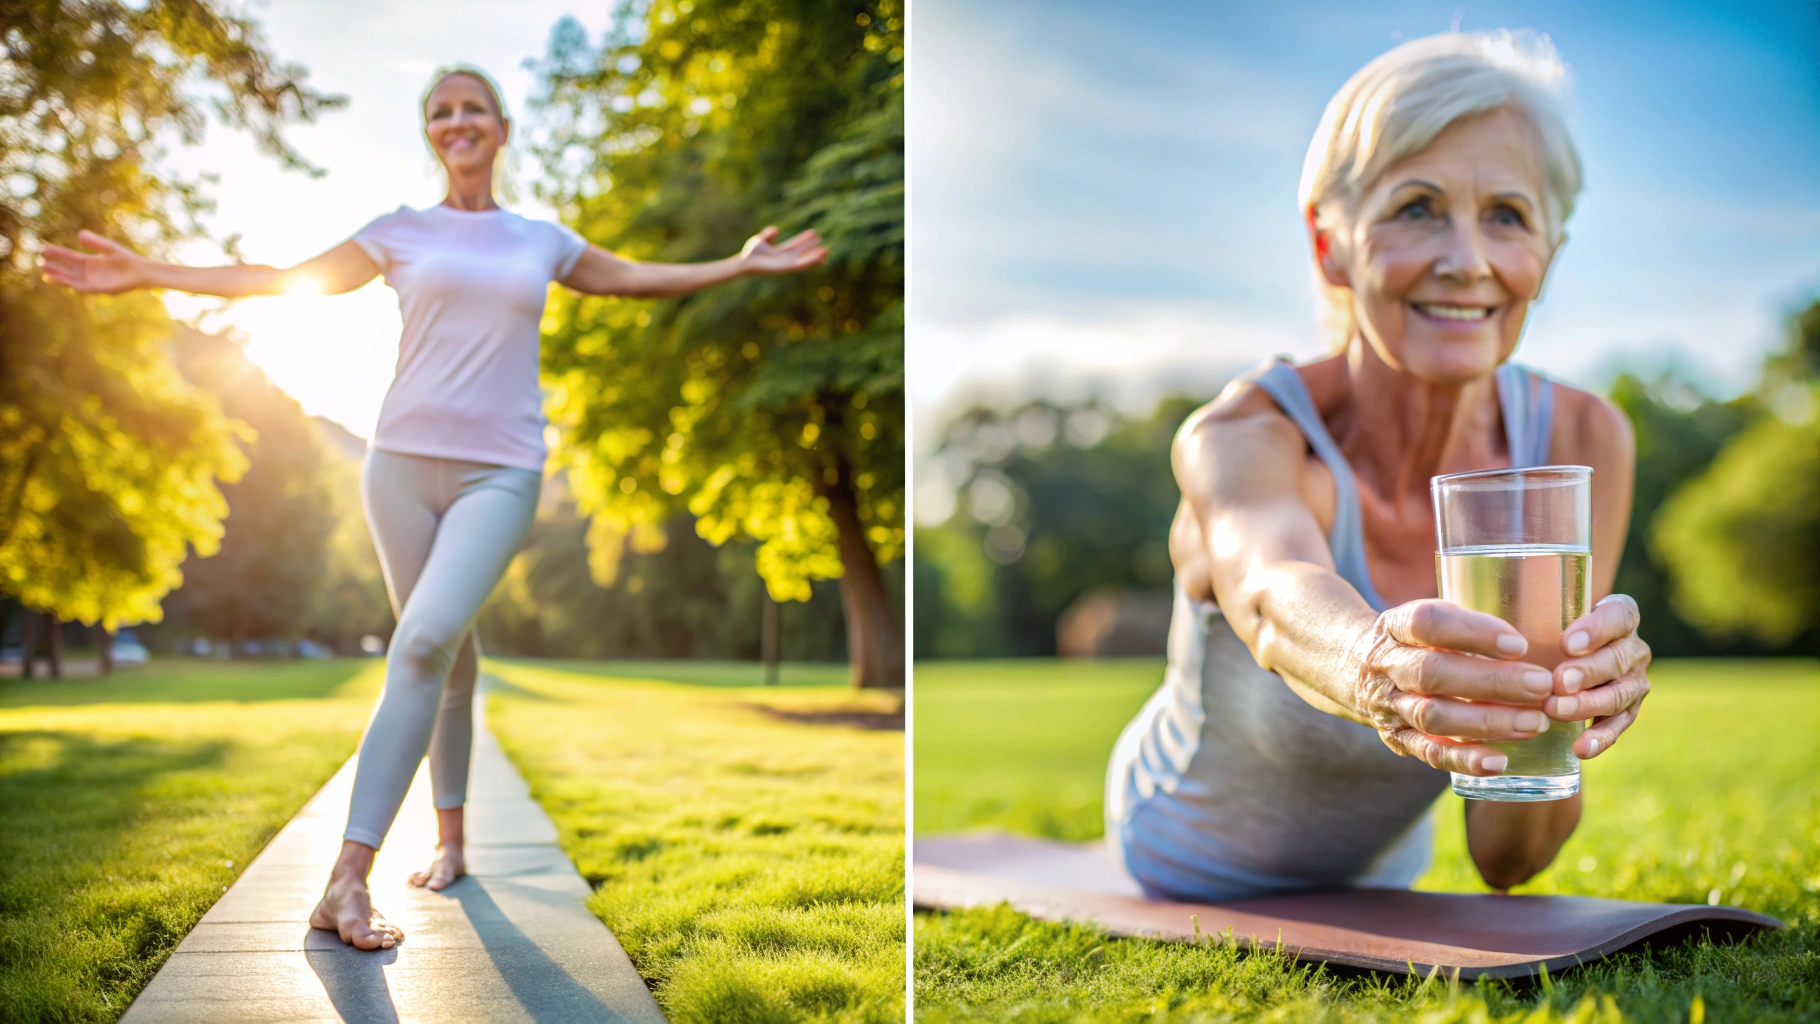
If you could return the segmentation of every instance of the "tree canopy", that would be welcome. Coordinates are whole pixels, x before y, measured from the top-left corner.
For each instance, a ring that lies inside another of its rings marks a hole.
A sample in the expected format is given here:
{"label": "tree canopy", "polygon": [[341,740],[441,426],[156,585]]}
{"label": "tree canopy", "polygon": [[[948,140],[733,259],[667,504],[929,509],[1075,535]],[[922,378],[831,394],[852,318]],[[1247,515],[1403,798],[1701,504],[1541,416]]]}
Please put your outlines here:
{"label": "tree canopy", "polygon": [[1652,553],[1669,569],[1676,608],[1690,621],[1717,637],[1748,636],[1768,645],[1787,644],[1805,634],[1820,642],[1820,300],[1791,316],[1788,343],[1765,363],[1754,422],[1731,438],[1704,470],[1664,504],[1650,537]]}
{"label": "tree canopy", "polygon": [[344,102],[308,87],[302,69],[275,60],[251,23],[202,0],[24,0],[0,5],[0,43],[6,50],[0,81],[0,588],[35,608],[87,622],[156,620],[161,597],[180,581],[179,565],[191,549],[207,554],[217,548],[227,507],[215,481],[236,479],[245,467],[234,426],[211,397],[185,382],[166,357],[169,320],[156,297],[143,293],[111,298],[79,296],[41,281],[35,261],[43,241],[71,241],[82,228],[122,238],[153,254],[199,232],[195,216],[208,208],[202,181],[183,180],[159,166],[167,145],[199,141],[209,112],[291,168],[313,170],[282,138],[281,129]]}
{"label": "tree canopy", "polygon": [[226,414],[252,428],[245,444],[249,470],[240,479],[222,487],[228,508],[220,551],[206,556],[199,553],[183,564],[184,584],[165,599],[164,608],[171,628],[186,634],[234,641],[294,637],[303,632],[330,565],[329,539],[336,525],[326,454],[316,423],[304,413],[298,402],[271,383],[233,339],[180,327],[171,347],[183,376],[216,397]]}
{"label": "tree canopy", "polygon": [[536,146],[548,174],[538,191],[590,240],[633,258],[688,261],[725,257],[765,224],[821,231],[831,251],[825,267],[788,278],[746,279],[681,300],[650,302],[557,295],[547,315],[544,357],[552,416],[580,509],[591,518],[589,545],[596,579],[612,581],[623,552],[658,550],[673,515],[692,515],[699,535],[714,543],[751,538],[758,572],[778,600],[806,600],[812,579],[841,577],[856,683],[902,686],[902,632],[878,567],[903,551],[903,26],[896,0],[857,3],[775,0],[660,0],[623,6],[611,34],[596,48],[572,19],[558,24],[540,69],[545,89],[533,105],[544,131]]}

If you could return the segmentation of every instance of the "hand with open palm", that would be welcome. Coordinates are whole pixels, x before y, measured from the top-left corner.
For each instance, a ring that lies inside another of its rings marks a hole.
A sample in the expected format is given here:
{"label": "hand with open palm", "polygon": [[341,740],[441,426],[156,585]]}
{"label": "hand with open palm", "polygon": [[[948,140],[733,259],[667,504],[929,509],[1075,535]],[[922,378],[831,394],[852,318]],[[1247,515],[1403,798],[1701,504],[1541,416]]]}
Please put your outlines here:
{"label": "hand with open palm", "polygon": [[746,242],[740,254],[741,267],[745,273],[776,275],[798,272],[820,264],[825,261],[829,250],[820,244],[819,235],[813,230],[806,230],[780,244],[775,242],[780,230],[774,226],[768,226]]}
{"label": "hand with open palm", "polygon": [[150,261],[122,245],[96,233],[84,230],[78,236],[80,244],[96,252],[86,252],[53,244],[44,245],[41,260],[44,279],[85,293],[116,294],[144,287],[147,283],[146,271]]}

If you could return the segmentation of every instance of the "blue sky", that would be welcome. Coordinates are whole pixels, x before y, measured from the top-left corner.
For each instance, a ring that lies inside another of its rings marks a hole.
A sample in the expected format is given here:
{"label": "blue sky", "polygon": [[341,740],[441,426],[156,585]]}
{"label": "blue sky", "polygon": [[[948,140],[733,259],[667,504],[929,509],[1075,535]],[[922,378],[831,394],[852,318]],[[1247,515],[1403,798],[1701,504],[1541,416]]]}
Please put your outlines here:
{"label": "blue sky", "polygon": [[1358,67],[1402,40],[1449,29],[1529,28],[1549,34],[1574,74],[1572,124],[1588,182],[1544,301],[1534,309],[1518,358],[1568,381],[1597,386],[1619,365],[1680,364],[1721,393],[1747,386],[1790,306],[1820,292],[1820,3],[1180,3],[1118,4],[1008,0],[916,0],[911,51],[911,384],[919,438],[926,443],[943,410],[975,397],[1080,390],[1090,378],[1136,402],[1171,386],[1199,387],[1276,352],[1309,357],[1321,350],[1295,193],[1303,155],[1326,101]]}

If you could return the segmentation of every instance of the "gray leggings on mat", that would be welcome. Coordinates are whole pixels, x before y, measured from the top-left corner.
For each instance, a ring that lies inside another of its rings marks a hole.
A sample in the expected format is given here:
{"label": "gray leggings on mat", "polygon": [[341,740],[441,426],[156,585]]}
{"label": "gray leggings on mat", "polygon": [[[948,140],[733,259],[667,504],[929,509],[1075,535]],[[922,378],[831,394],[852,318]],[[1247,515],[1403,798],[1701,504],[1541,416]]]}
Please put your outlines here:
{"label": "gray leggings on mat", "polygon": [[379,554],[397,623],[387,659],[385,687],[361,742],[345,839],[380,848],[427,749],[436,808],[460,808],[465,801],[472,735],[472,701],[479,662],[471,624],[526,536],[534,517],[541,484],[540,474],[525,469],[372,450],[367,455],[362,478],[362,496],[368,523]]}

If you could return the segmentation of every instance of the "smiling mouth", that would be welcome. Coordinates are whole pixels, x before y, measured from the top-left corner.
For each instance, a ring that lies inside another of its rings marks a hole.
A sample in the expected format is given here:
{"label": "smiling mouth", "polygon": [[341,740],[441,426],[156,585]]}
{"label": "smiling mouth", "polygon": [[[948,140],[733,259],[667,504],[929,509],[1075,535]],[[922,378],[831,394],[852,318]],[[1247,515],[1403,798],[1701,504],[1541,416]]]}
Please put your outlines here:
{"label": "smiling mouth", "polygon": [[1483,306],[1441,305],[1425,303],[1410,303],[1411,308],[1426,317],[1454,322],[1475,322],[1489,319],[1495,311],[1495,307]]}

